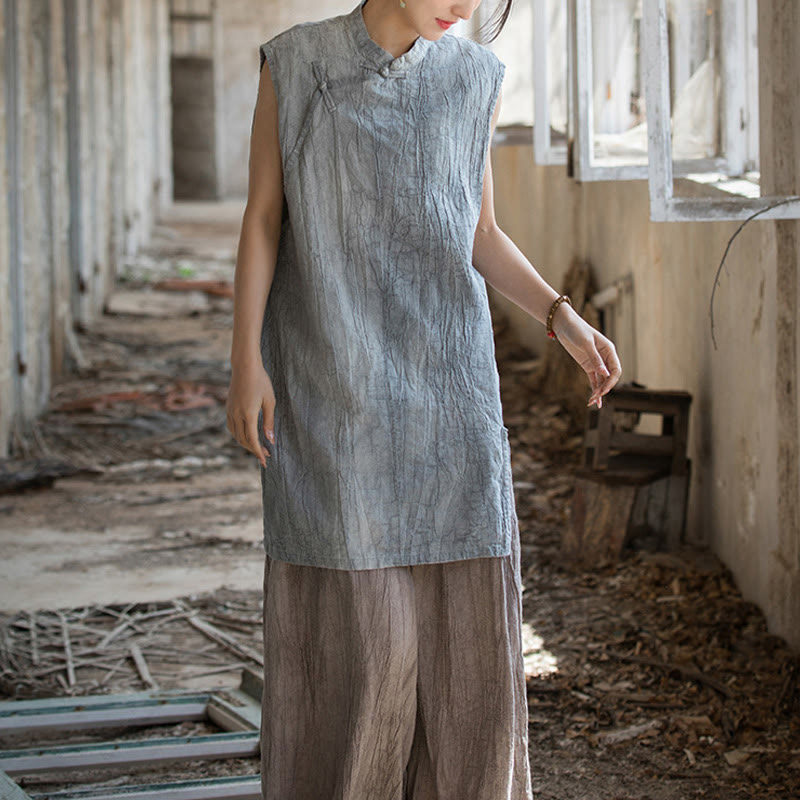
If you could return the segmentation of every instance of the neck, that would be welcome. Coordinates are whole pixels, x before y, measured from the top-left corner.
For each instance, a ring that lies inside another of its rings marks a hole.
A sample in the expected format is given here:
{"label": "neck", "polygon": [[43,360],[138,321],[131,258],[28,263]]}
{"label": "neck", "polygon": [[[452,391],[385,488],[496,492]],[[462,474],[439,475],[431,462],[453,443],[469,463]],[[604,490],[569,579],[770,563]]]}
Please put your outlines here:
{"label": "neck", "polygon": [[400,57],[410,49],[419,35],[417,31],[410,27],[400,6],[398,0],[368,0],[361,10],[365,25],[370,37],[380,46],[395,58]]}

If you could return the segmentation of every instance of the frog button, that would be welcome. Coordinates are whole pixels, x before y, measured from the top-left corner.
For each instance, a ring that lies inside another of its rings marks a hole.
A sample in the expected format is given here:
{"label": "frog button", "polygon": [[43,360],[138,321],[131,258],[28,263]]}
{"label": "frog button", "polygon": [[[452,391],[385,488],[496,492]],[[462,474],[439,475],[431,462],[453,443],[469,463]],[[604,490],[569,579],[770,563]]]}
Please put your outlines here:
{"label": "frog button", "polygon": [[379,69],[379,74],[380,72],[381,76],[385,78],[389,76],[389,68],[386,66],[384,66]]}

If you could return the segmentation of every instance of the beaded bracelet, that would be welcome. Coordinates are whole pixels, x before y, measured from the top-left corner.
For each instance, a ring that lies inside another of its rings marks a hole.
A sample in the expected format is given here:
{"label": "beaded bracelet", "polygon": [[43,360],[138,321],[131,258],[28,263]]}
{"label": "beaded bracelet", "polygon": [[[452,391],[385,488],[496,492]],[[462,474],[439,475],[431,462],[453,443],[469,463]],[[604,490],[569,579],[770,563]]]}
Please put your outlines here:
{"label": "beaded bracelet", "polygon": [[553,303],[549,312],[546,323],[546,329],[548,337],[552,339],[557,339],[556,335],[552,329],[552,325],[553,317],[556,311],[561,304],[561,303],[566,302],[571,306],[573,305],[571,299],[566,295],[560,295]]}

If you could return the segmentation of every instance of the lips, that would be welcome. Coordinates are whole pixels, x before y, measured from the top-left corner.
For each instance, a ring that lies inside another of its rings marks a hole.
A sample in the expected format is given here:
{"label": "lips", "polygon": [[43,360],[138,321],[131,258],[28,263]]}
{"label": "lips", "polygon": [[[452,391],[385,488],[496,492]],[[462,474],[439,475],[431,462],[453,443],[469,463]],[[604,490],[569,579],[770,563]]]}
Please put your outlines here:
{"label": "lips", "polygon": [[446,30],[454,24],[454,22],[450,22],[436,18],[437,23],[442,29]]}

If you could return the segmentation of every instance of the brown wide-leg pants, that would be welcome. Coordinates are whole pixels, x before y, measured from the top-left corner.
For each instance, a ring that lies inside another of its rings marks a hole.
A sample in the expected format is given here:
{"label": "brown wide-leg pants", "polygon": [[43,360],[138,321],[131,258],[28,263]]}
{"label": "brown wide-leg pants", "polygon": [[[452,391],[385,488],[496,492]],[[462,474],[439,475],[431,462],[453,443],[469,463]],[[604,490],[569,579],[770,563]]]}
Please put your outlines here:
{"label": "brown wide-leg pants", "polygon": [[264,629],[265,657],[261,736],[262,799],[266,800],[532,800],[528,752],[528,717],[521,637],[521,587],[518,527],[510,555],[431,564],[351,571],[297,565],[266,558],[264,581]]}

